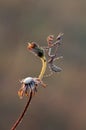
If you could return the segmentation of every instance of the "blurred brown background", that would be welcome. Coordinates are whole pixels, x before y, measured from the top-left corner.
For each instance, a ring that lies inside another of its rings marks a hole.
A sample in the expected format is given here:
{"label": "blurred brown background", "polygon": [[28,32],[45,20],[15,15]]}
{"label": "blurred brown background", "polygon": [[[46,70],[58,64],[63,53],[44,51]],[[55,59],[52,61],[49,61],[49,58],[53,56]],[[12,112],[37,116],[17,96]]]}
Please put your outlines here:
{"label": "blurred brown background", "polygon": [[32,101],[29,109],[22,122],[17,129],[20,130],[86,130],[86,0],[27,0],[0,0],[0,130],[9,130],[15,121],[18,117],[24,106],[27,100],[26,96],[22,101],[18,98],[17,92],[20,87],[19,79],[26,78],[24,77],[30,76],[34,77],[38,75],[40,71],[41,67],[41,61],[32,54],[27,51],[27,44],[26,42],[30,41],[34,41],[38,42],[40,46],[46,46],[46,37],[50,34],[55,34],[56,37],[59,32],[64,32],[62,49],[60,54],[65,58],[55,63],[64,69],[60,74],[56,74],[51,77],[44,79],[44,82],[48,85],[46,89],[40,88],[35,96]]}

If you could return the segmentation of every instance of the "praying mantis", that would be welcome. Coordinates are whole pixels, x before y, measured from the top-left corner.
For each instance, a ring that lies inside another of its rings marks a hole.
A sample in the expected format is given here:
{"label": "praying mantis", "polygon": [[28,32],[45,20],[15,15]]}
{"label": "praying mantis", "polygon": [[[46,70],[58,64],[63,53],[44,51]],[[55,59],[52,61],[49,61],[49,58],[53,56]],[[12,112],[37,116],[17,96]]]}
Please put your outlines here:
{"label": "praying mantis", "polygon": [[[39,57],[42,62],[42,68],[40,73],[38,77],[39,78],[36,78],[28,77],[20,81],[20,82],[22,85],[22,86],[18,92],[18,94],[20,97],[21,99],[24,95],[24,92],[26,96],[30,95],[30,94],[32,90],[33,96],[37,91],[37,86],[42,85],[40,86],[46,87],[46,84],[43,83],[42,79],[45,73],[47,65],[48,65],[48,68],[49,66],[51,72],[50,74],[45,77],[47,77],[53,74],[53,72],[60,72],[62,69],[54,64],[54,61],[58,59],[62,58],[62,56],[58,57],[57,54],[59,45],[60,47],[62,37],[63,35],[63,33],[61,33],[57,36],[56,40],[57,41],[53,43],[54,36],[53,35],[49,35],[47,38],[47,42],[48,46],[44,48],[39,46],[36,42],[34,42],[28,43],[28,50],[35,54],[35,56]],[[55,47],[55,51],[53,55],[51,53],[53,47]],[[45,55],[45,52],[47,52],[49,58],[48,61]],[[29,89],[29,93],[28,91]]]}

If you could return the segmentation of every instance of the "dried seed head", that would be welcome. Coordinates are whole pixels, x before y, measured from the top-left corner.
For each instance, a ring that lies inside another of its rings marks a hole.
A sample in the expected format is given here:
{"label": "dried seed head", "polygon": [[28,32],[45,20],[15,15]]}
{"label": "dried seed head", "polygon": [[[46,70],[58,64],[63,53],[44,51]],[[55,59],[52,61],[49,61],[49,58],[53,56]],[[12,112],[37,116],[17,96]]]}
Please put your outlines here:
{"label": "dried seed head", "polygon": [[32,92],[33,94],[34,95],[37,91],[37,86],[42,85],[43,87],[47,87],[46,86],[43,82],[43,81],[38,78],[26,77],[28,78],[26,78],[22,80],[21,81],[21,87],[18,92],[19,97],[22,99],[24,95],[29,96],[29,93]]}

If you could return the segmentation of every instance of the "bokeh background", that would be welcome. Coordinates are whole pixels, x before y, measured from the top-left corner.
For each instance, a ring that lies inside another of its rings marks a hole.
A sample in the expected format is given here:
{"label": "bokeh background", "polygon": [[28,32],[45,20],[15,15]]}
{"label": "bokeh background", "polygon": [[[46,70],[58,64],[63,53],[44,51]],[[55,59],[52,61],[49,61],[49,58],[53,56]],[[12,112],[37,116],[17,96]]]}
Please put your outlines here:
{"label": "bokeh background", "polygon": [[46,46],[46,37],[50,34],[55,34],[55,38],[60,31],[64,33],[60,54],[65,58],[57,62],[58,66],[62,67],[63,71],[58,74],[54,74],[52,77],[46,78],[45,77],[43,81],[48,85],[46,89],[40,88],[39,87],[38,92],[33,99],[29,108],[22,122],[17,129],[20,130],[86,130],[86,0],[0,0],[0,130],[9,130],[23,109],[27,99],[25,96],[21,101],[16,93],[20,87],[19,79],[26,78],[24,77],[30,76],[34,77],[39,75],[41,67],[41,61],[32,54],[27,50],[27,41],[36,41],[41,46]]}

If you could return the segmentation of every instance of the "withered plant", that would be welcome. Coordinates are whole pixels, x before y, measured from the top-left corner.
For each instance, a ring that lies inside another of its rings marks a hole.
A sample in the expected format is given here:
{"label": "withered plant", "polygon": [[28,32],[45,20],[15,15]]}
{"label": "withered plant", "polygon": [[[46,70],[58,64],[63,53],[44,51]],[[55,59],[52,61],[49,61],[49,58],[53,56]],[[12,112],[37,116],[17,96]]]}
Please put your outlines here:
{"label": "withered plant", "polygon": [[[61,44],[62,44],[61,42],[63,34],[64,33],[60,33],[56,38],[55,43],[54,41],[54,37],[53,35],[49,35],[47,38],[47,46],[45,47],[40,47],[36,42],[32,42],[28,43],[28,47],[27,45],[28,50],[34,54],[35,54],[36,57],[39,57],[42,62],[42,68],[40,72],[39,76],[35,77],[27,77],[23,79],[20,81],[21,85],[21,87],[18,92],[19,97],[22,99],[25,94],[28,98],[28,100],[24,108],[23,112],[22,112],[17,120],[12,127],[11,130],[15,130],[20,123],[24,116],[27,110],[27,108],[28,108],[32,98],[36,93],[39,86],[41,86],[45,88],[46,86],[45,82],[44,84],[42,80],[44,76],[47,66],[48,66],[50,70],[50,75],[49,73],[46,77],[50,76],[54,73],[61,72],[62,69],[56,65],[54,63],[55,60],[60,60],[58,59],[63,58],[62,56],[58,56],[58,49]],[[48,58],[47,58],[45,54],[49,55],[48,56]],[[52,55],[52,51],[53,49],[53,53]]]}

